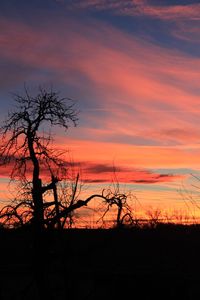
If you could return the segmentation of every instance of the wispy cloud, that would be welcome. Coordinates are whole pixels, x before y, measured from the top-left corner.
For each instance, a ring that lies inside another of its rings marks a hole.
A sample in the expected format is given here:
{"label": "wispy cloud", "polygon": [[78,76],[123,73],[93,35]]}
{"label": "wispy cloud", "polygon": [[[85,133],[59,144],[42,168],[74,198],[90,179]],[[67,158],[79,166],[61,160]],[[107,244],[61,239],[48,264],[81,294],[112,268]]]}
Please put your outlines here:
{"label": "wispy cloud", "polygon": [[[141,40],[103,23],[92,20],[82,24],[77,20],[59,20],[56,26],[45,28],[33,27],[24,23],[2,18],[0,22],[1,27],[0,38],[0,55],[11,64],[16,63],[23,65],[25,69],[35,68],[44,72],[43,78],[50,78],[67,86],[72,86],[80,91],[80,100],[84,89],[84,98],[88,97],[87,106],[81,103],[83,108],[80,118],[84,120],[79,128],[69,130],[70,137],[84,140],[91,142],[100,141],[104,147],[106,143],[116,143],[117,147],[121,144],[124,150],[120,153],[124,157],[123,151],[130,160],[135,151],[127,153],[125,149],[128,144],[133,145],[174,146],[188,144],[188,139],[191,144],[198,144],[199,138],[199,133],[196,126],[200,116],[199,103],[199,91],[200,59],[185,54],[180,51],[172,49],[166,49]],[[182,152],[178,158],[175,150],[170,149],[170,157],[172,164],[180,161],[180,156],[187,165],[189,159]],[[158,149],[155,154],[166,163],[167,159],[162,155],[163,151]],[[14,86],[18,81],[18,68],[15,69],[15,76],[12,80]],[[156,157],[151,153],[151,157],[147,157],[151,164],[156,161]],[[100,157],[112,156],[112,152],[104,152]],[[140,162],[144,161],[144,157],[139,158],[139,147],[136,154]],[[7,75],[8,81],[11,75],[8,67]],[[141,150],[144,156],[148,155]],[[86,150],[83,154],[87,156]]]}
{"label": "wispy cloud", "polygon": [[171,32],[172,36],[173,36],[178,39],[187,42],[195,44],[199,44],[200,42],[200,38],[199,40],[200,35],[200,31],[199,22],[198,24],[195,22],[179,22],[176,27]]}
{"label": "wispy cloud", "polygon": [[136,0],[136,1],[132,0],[134,1],[130,1],[137,7],[135,14],[134,8],[130,9],[130,12],[127,8],[124,13],[132,15],[139,14],[149,16],[154,18],[158,18],[164,20],[172,20],[183,19],[188,20],[188,18],[191,20],[200,20],[200,4],[196,3],[193,4],[192,1],[188,1],[188,3],[184,5],[178,4],[179,5],[174,5],[170,4],[159,6],[161,5],[153,5],[152,6],[151,1],[140,1]]}
{"label": "wispy cloud", "polygon": [[194,20],[200,20],[200,4],[196,3],[192,3],[192,1],[188,1],[188,3],[184,4],[169,4],[171,3],[159,5],[152,4],[152,1],[144,0],[117,0],[119,1],[111,0],[92,0],[80,1],[82,0],[68,1],[63,0],[61,1],[56,1],[65,5],[69,9],[82,9],[102,11],[108,10],[115,14],[133,16],[147,16],[152,18],[156,18],[164,20],[173,20],[182,19],[189,20],[187,19]]}
{"label": "wispy cloud", "polygon": [[178,144],[187,144],[198,143],[200,140],[200,130],[199,130],[196,128],[180,128],[182,127],[176,128],[174,124],[174,128],[168,128],[158,131],[160,130],[158,130],[154,132],[150,131],[149,134],[151,134],[152,139],[165,140],[169,142],[167,143]]}

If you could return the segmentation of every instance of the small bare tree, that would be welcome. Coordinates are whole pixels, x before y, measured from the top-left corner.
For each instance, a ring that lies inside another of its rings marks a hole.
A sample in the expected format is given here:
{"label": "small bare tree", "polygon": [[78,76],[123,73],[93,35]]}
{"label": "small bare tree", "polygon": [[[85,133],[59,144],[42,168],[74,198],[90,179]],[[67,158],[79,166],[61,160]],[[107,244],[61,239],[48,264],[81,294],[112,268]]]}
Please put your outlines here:
{"label": "small bare tree", "polygon": [[155,209],[150,209],[146,211],[146,215],[148,216],[148,223],[151,228],[156,228],[158,224],[162,221],[162,213],[161,209],[157,208]]}
{"label": "small bare tree", "polygon": [[115,208],[114,226],[118,228],[125,226],[130,226],[134,225],[134,218],[132,212],[131,202],[132,202],[133,195],[131,192],[127,193],[121,193],[119,183],[118,183],[111,188],[105,189],[102,192],[101,198],[103,199],[103,205],[105,208],[103,213],[98,222],[100,221],[104,222],[104,219],[106,215],[110,212],[113,207]]}

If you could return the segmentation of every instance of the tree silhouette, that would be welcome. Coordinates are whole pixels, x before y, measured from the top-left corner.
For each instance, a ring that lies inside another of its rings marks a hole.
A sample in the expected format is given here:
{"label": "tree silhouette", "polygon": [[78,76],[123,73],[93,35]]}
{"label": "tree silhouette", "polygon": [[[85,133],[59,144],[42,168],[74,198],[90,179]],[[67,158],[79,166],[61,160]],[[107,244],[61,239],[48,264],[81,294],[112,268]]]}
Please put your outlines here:
{"label": "tree silhouette", "polygon": [[[69,170],[73,170],[73,163],[67,162],[63,157],[63,151],[56,150],[53,144],[53,135],[51,128],[55,126],[59,126],[67,130],[70,125],[77,125],[78,117],[78,113],[75,107],[75,103],[70,99],[60,97],[59,93],[52,90],[49,91],[39,86],[39,93],[33,97],[25,87],[25,96],[14,95],[15,105],[13,110],[9,113],[7,118],[1,128],[0,161],[2,166],[12,164],[11,179],[17,179],[18,185],[16,189],[17,195],[10,204],[3,207],[0,212],[0,218],[3,224],[16,227],[28,224],[33,224],[36,232],[40,232],[45,228],[63,228],[68,224],[69,228],[73,223],[73,215],[76,210],[87,206],[89,202],[97,198],[101,200],[104,207],[108,207],[101,217],[102,220],[112,206],[117,207],[115,224],[118,228],[125,223],[131,223],[133,219],[130,206],[127,204],[132,195],[120,192],[120,188],[118,182],[111,188],[104,189],[101,193],[89,195],[86,199],[82,199],[80,192],[81,184],[78,170],[72,172],[73,176],[69,176]],[[115,170],[114,173],[116,179]]]}
{"label": "tree silhouette", "polygon": [[[14,163],[11,175],[11,179],[20,179],[27,183],[27,172],[31,169],[32,176],[31,183],[31,193],[33,204],[33,221],[35,226],[40,231],[44,226],[44,203],[43,194],[52,189],[56,198],[56,185],[58,178],[53,175],[52,171],[55,166],[61,169],[63,161],[60,158],[60,152],[54,150],[50,147],[53,139],[51,131],[47,132],[43,129],[47,127],[49,129],[54,126],[59,126],[67,130],[70,124],[76,126],[77,122],[77,112],[74,106],[74,102],[67,98],[61,98],[58,92],[49,91],[39,86],[39,93],[35,96],[31,96],[26,87],[24,96],[16,94],[14,96],[16,106],[13,111],[9,113],[6,120],[1,128],[1,139],[0,154],[1,164],[6,165],[10,163]],[[43,185],[41,177],[41,170],[47,168],[51,173],[51,182],[47,185]],[[54,204],[58,213],[58,206],[55,198]]]}

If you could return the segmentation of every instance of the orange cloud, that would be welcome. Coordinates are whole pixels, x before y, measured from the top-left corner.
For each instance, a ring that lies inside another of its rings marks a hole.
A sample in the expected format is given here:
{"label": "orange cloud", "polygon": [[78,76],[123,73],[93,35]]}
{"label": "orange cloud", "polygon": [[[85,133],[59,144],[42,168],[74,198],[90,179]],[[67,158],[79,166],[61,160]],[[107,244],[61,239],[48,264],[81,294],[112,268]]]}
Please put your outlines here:
{"label": "orange cloud", "polygon": [[60,140],[60,148],[69,149],[74,161],[88,161],[99,162],[109,164],[112,162],[116,162],[118,165],[126,167],[128,166],[132,168],[146,168],[150,169],[159,168],[196,168],[200,163],[200,146],[193,144],[185,146],[176,146],[171,147],[167,146],[139,146],[127,144],[115,143],[98,142],[94,141],[93,142],[89,141],[69,139],[62,140],[62,144]]}
{"label": "orange cloud", "polygon": [[179,175],[168,174],[156,173],[149,170],[124,167],[118,166],[114,166],[108,163],[106,163],[83,162],[80,163],[82,171],[86,178],[83,178],[83,181],[89,183],[100,183],[111,182],[114,180],[118,180],[121,184],[122,182],[127,183],[148,184],[174,181],[183,177]]}

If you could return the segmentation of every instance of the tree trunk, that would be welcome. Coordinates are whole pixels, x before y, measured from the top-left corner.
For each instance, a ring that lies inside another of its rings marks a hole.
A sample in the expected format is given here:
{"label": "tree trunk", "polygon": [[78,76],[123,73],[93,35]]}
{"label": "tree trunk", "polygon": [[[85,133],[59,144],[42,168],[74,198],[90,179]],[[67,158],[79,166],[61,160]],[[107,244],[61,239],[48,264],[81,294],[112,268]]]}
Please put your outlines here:
{"label": "tree trunk", "polygon": [[53,187],[53,191],[55,206],[56,213],[57,219],[57,228],[60,229],[61,229],[61,223],[59,215],[59,205],[58,198],[57,187],[55,182],[55,178],[53,177],[52,176]]}
{"label": "tree trunk", "polygon": [[33,198],[34,208],[34,226],[37,233],[41,232],[43,230],[44,226],[44,218],[43,205],[42,188],[41,190],[42,185],[41,183],[41,179],[37,178],[39,179],[33,181],[32,198]]}
{"label": "tree trunk", "polygon": [[33,164],[33,178],[32,182],[33,184],[32,193],[32,197],[34,205],[34,225],[35,229],[38,233],[43,230],[44,226],[44,220],[43,203],[42,184],[40,177],[39,178],[40,173],[40,169],[39,162],[34,149],[34,138],[31,133],[27,133],[28,139],[28,146],[31,160]]}
{"label": "tree trunk", "polygon": [[121,224],[121,219],[122,207],[122,203],[120,202],[116,205],[118,206],[118,210],[116,222],[117,227],[119,227],[123,224]]}

